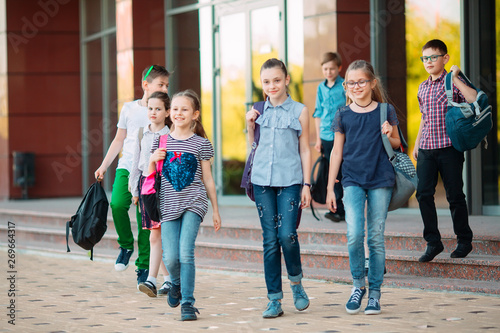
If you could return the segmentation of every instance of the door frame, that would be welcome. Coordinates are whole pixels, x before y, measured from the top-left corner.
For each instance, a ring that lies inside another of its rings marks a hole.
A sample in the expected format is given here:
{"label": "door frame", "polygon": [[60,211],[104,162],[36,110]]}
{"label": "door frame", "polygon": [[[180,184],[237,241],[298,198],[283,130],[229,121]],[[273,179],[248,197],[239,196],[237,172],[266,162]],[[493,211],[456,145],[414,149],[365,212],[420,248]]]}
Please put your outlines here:
{"label": "door frame", "polygon": [[[242,0],[233,2],[214,5],[212,13],[214,25],[213,30],[214,34],[213,43],[213,103],[212,112],[214,140],[213,144],[215,152],[214,165],[214,178],[217,185],[217,193],[222,203],[241,204],[252,203],[242,195],[224,195],[223,190],[223,169],[222,146],[222,126],[221,111],[222,107],[221,92],[221,80],[220,69],[221,65],[220,32],[220,18],[224,16],[239,13],[245,13],[245,45],[248,56],[245,66],[245,94],[246,106],[253,105],[252,86],[252,69],[251,52],[252,48],[251,23],[251,12],[256,9],[274,6],[278,6],[280,15],[279,34],[280,37],[278,54],[285,64],[287,63],[286,58],[286,42],[287,38],[286,25],[286,0],[260,0],[254,1]],[[247,156],[250,149],[250,147],[247,143]]]}

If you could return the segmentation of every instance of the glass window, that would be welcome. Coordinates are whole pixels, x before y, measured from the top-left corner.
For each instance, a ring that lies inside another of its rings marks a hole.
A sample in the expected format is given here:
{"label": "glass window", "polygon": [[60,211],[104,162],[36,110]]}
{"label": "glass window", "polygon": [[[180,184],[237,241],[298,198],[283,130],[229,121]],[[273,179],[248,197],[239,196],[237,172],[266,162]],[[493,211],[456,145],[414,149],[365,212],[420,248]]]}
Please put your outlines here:
{"label": "glass window", "polygon": [[304,30],[303,23],[304,19],[303,8],[303,0],[288,0],[287,3],[287,55],[288,63],[287,67],[291,77],[291,81],[289,87],[291,97],[296,101],[303,102],[303,82],[304,60]]}
{"label": "glass window", "polygon": [[[452,63],[460,66],[460,0],[448,0],[428,2],[424,2],[417,0],[406,0],[406,31],[407,77],[407,98],[408,136],[409,152],[413,151],[414,146],[420,124],[421,114],[417,98],[418,87],[420,83],[427,79],[429,75],[425,70],[420,59],[422,55],[422,46],[428,41],[434,39],[439,39],[446,43],[450,57],[450,61],[446,67],[448,71]],[[436,188],[436,207],[441,208],[449,208],[445,195],[443,186],[441,185]],[[419,207],[416,200],[413,196],[410,202],[410,207]]]}
{"label": "glass window", "polygon": [[88,0],[84,2],[85,4],[85,13],[88,14],[84,16],[85,20],[86,36],[94,34],[101,30],[101,0]]}
{"label": "glass window", "polygon": [[[116,26],[116,12],[114,0],[87,0],[84,5],[81,15],[81,22],[84,22],[87,39],[83,40],[81,46],[81,56],[83,61],[81,77],[82,81],[82,135],[87,154],[83,156],[84,161],[82,165],[83,183],[83,188],[87,188],[94,179],[94,172],[100,164],[116,131],[118,98],[117,97],[117,59],[116,32],[110,29]],[[104,187],[110,191],[116,165],[116,160],[108,169],[109,174],[104,180]],[[97,35],[100,33],[107,30],[107,34]]]}
{"label": "glass window", "polygon": [[[500,203],[500,157],[498,147],[500,147],[500,118],[497,112],[493,111],[493,128],[488,137],[489,144],[487,150],[483,150],[482,155],[483,204],[486,206],[498,206],[491,213],[495,211],[498,216],[500,209],[499,205]],[[481,88],[486,92],[496,89],[496,101],[489,101],[493,108],[498,110],[498,105],[500,101],[500,44],[500,0],[496,0],[495,3],[496,18],[494,35],[496,39],[496,57],[495,62],[496,70],[496,74],[493,79],[496,83],[496,87],[491,85],[492,81],[486,79],[482,82],[486,83],[490,82],[489,85],[485,85]],[[494,207],[488,207],[491,209]]]}
{"label": "glass window", "polygon": [[211,2],[211,0],[170,0],[172,1],[167,1],[167,8],[170,9],[174,9],[182,7],[191,5],[195,5],[199,3],[202,4]]}
{"label": "glass window", "polygon": [[212,69],[213,63],[213,49],[212,45],[213,41],[213,30],[206,27],[212,27],[212,11],[210,7],[204,7],[199,10],[199,14],[200,56],[201,93],[202,112],[202,123],[205,130],[210,141],[214,144],[213,121],[213,73]]}

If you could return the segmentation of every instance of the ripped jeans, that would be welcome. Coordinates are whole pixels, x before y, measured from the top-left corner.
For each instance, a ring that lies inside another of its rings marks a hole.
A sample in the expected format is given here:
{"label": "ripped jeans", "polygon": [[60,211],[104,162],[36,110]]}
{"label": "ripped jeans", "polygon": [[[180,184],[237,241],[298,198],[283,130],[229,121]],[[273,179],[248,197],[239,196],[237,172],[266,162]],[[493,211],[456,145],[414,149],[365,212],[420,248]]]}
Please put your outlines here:
{"label": "ripped jeans", "polygon": [[284,257],[289,279],[293,282],[300,282],[302,278],[302,271],[300,249],[296,228],[298,210],[301,200],[301,186],[299,184],[286,187],[274,187],[254,185],[255,202],[257,207],[263,233],[264,264],[265,278],[269,300],[279,300],[283,298],[281,272],[281,250]]}

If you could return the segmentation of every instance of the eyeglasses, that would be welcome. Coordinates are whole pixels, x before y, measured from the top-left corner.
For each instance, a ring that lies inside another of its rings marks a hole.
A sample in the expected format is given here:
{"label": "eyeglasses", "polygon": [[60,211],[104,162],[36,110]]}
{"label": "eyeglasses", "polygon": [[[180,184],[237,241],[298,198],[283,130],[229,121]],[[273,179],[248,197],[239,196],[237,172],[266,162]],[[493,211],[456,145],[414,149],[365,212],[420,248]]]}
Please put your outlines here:
{"label": "eyeglasses", "polygon": [[348,88],[353,89],[354,89],[357,84],[361,88],[366,86],[368,82],[370,82],[373,80],[362,80],[357,82],[351,81],[345,82],[345,84]]}
{"label": "eyeglasses", "polygon": [[444,55],[444,54],[442,55],[437,55],[425,56],[421,56],[420,58],[423,63],[425,63],[429,60],[431,60],[431,62],[435,62],[437,61],[439,57],[443,57]]}

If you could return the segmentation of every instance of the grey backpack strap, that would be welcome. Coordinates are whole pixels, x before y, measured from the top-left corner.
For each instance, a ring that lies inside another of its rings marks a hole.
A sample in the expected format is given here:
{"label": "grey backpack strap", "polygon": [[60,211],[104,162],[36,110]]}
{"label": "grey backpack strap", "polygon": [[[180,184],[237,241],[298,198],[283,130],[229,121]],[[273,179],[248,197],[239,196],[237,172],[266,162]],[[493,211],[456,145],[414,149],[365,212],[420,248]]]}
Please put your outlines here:
{"label": "grey backpack strap", "polygon": [[[393,163],[394,159],[395,156],[394,151],[386,134],[385,134],[381,132],[382,140],[385,149],[388,155],[390,161]],[[380,126],[381,128],[383,124],[387,119],[387,103],[380,103]]]}
{"label": "grey backpack strap", "polygon": [[448,102],[448,105],[452,105],[453,101],[453,97],[452,78],[452,72],[450,72],[446,74],[445,79],[445,90]]}
{"label": "grey backpack strap", "polygon": [[138,131],[138,134],[139,146],[141,142],[143,137],[144,127],[140,127]]}

